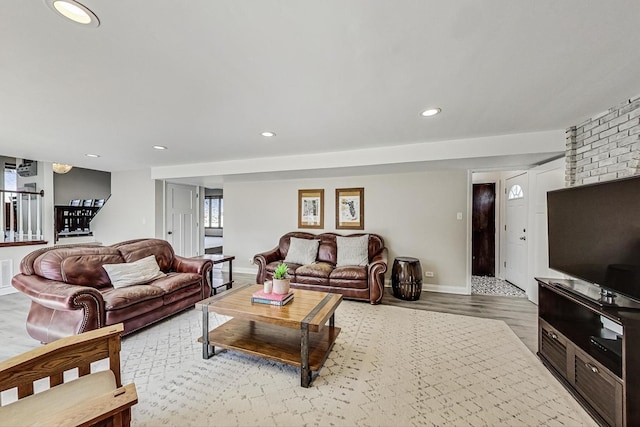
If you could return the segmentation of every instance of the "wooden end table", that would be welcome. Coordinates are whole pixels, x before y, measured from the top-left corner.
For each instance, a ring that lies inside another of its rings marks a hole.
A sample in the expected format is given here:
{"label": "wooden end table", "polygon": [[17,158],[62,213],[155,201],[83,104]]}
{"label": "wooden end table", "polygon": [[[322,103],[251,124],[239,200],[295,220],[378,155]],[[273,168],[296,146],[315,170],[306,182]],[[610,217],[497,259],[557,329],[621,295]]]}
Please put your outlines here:
{"label": "wooden end table", "polygon": [[227,262],[229,263],[229,278],[226,282],[223,277],[222,272],[216,271],[215,273],[213,267],[210,272],[211,295],[217,295],[217,288],[225,286],[227,290],[233,287],[233,261],[236,257],[234,256],[219,254],[206,254],[201,256],[203,258],[212,260],[213,264],[219,264]]}
{"label": "wooden end table", "polygon": [[[335,311],[342,300],[343,295],[313,291],[294,289],[294,300],[282,307],[250,302],[253,292],[262,289],[262,285],[251,285],[232,290],[206,299],[196,304],[196,309],[202,311],[203,336],[197,341],[202,342],[204,360],[214,356],[216,346],[299,367],[301,372],[301,387],[309,387],[313,379],[311,371],[319,371],[326,360],[341,329],[335,326]],[[209,312],[234,317],[209,332]]]}

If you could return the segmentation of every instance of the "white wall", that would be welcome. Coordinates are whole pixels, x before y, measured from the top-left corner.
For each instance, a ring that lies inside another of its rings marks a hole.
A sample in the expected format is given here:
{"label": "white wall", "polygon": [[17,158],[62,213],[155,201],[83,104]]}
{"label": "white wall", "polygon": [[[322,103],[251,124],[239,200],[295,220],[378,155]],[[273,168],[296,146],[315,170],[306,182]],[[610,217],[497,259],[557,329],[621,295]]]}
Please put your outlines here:
{"label": "white wall", "polygon": [[[297,193],[299,189],[325,189],[324,230],[300,230],[314,233],[333,232],[348,234],[356,232],[349,230],[335,230],[335,188],[365,187],[365,232],[381,234],[389,250],[389,270],[386,277],[390,277],[391,264],[396,256],[412,256],[420,259],[423,271],[434,271],[434,278],[422,278],[426,289],[467,293],[468,212],[469,198],[468,194],[469,180],[467,171],[445,171],[348,177],[224,183],[225,205],[225,253],[235,255],[234,270],[254,273],[258,270],[248,261],[256,254],[276,247],[280,235],[297,230]],[[455,219],[458,212],[463,214],[463,220]]]}
{"label": "white wall", "polygon": [[158,217],[156,215],[156,205],[160,203],[159,212],[163,211],[161,201],[157,199],[157,184],[150,176],[150,169],[133,171],[117,172],[111,172],[111,197],[91,223],[91,228],[97,241],[103,244],[108,245],[131,239],[156,237]]}
{"label": "white wall", "polygon": [[70,200],[75,199],[105,199],[111,194],[111,180],[109,172],[99,171],[75,167],[65,174],[54,174],[54,201],[55,205],[68,205]]}

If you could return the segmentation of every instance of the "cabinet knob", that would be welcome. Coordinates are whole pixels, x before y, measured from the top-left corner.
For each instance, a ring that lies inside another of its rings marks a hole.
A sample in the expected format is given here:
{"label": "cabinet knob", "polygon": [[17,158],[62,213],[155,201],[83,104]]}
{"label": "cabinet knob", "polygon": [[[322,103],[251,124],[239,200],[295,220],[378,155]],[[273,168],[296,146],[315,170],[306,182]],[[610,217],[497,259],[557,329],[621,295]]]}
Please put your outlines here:
{"label": "cabinet knob", "polygon": [[549,331],[548,334],[549,337],[555,340],[559,339],[558,338],[558,336],[553,332]]}
{"label": "cabinet knob", "polygon": [[592,365],[588,362],[585,362],[585,366],[589,369],[594,373],[598,373],[599,372],[598,368]]}

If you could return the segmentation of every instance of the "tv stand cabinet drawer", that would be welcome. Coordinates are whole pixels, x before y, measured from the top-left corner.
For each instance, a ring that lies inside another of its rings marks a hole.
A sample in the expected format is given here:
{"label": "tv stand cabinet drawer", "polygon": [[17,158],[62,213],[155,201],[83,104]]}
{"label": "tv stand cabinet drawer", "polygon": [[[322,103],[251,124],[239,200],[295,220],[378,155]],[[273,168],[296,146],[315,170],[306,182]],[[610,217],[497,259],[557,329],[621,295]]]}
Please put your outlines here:
{"label": "tv stand cabinet drawer", "polygon": [[622,426],[622,384],[601,365],[597,361],[580,350],[576,348],[574,360],[574,377],[572,382],[577,392],[594,407],[602,418],[611,426]]}
{"label": "tv stand cabinet drawer", "polygon": [[565,337],[543,320],[539,319],[540,326],[539,329],[539,350],[544,359],[552,365],[565,379],[568,379],[568,370],[567,341]]}

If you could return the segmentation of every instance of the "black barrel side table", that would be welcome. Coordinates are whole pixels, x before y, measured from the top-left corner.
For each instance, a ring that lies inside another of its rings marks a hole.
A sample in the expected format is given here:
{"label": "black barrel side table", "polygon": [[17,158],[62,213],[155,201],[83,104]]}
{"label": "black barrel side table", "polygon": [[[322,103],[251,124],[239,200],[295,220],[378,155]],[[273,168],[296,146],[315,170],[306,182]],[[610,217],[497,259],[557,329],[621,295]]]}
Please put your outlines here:
{"label": "black barrel side table", "polygon": [[407,257],[397,257],[394,261],[391,274],[392,290],[395,297],[405,300],[412,301],[420,299],[422,287],[422,271],[420,262],[417,258]]}

